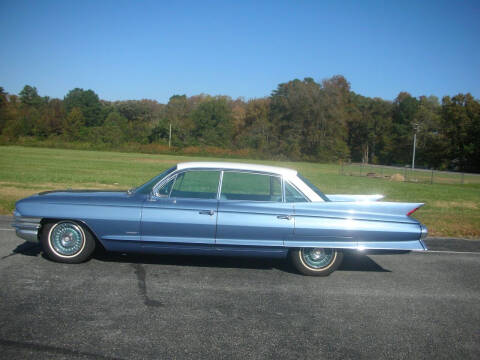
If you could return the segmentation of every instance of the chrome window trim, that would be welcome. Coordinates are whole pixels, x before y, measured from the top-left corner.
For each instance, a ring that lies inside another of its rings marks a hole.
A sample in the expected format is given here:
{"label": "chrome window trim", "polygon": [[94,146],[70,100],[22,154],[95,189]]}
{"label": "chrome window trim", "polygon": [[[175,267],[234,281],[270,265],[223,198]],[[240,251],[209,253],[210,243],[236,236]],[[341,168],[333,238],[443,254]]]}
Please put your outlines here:
{"label": "chrome window trim", "polygon": [[217,191],[217,198],[216,196],[217,201],[220,201],[221,191],[222,186],[223,182],[223,180],[224,170],[221,170],[220,173],[220,177],[218,186]]}
{"label": "chrome window trim", "polygon": [[[250,200],[229,200],[227,199],[223,201],[241,201],[250,202],[273,203],[283,203],[284,201],[283,180],[283,176],[279,174],[273,173],[263,172],[255,170],[233,169],[224,169],[221,176],[222,180],[222,184],[220,185],[223,185],[223,176],[225,172],[229,172],[246,173],[257,175],[268,176],[276,177],[280,179],[281,190],[281,194],[282,198],[281,201],[270,201]],[[221,198],[221,194],[222,186],[219,187],[218,199],[220,202]]]}
{"label": "chrome window trim", "polygon": [[324,202],[325,200],[323,199],[305,183],[295,174],[294,176],[285,176],[285,178],[301,192],[309,201],[314,202]]}
{"label": "chrome window trim", "polygon": [[281,176],[281,187],[282,199],[282,203],[286,203],[285,189],[285,185],[284,176]]}
{"label": "chrome window trim", "polygon": [[[312,202],[304,193],[297,188],[297,186],[293,185],[290,181],[286,180],[285,183],[287,183],[292,187],[298,192],[299,192],[302,197],[308,202]],[[284,190],[285,200],[286,203],[286,187]]]}
{"label": "chrome window trim", "polygon": [[[323,202],[325,201],[297,176],[297,173],[282,174],[266,171],[230,168],[199,167],[185,168],[178,169],[168,175],[157,183],[153,188],[151,196],[155,198],[166,198],[158,195],[158,189],[175,176],[188,171],[220,171],[218,191],[216,200],[220,200],[223,181],[223,174],[226,172],[236,172],[247,173],[280,177],[282,181],[288,181],[292,185],[310,202]],[[285,190],[282,182],[282,202],[285,202]]]}
{"label": "chrome window trim", "polygon": [[[170,196],[176,181],[176,179],[180,174],[185,173],[191,171],[208,171],[217,172],[217,171],[221,173],[222,171],[221,169],[205,168],[192,168],[188,169],[186,168],[184,169],[180,169],[173,172],[169,174],[164,178],[159,181],[153,188],[152,191],[151,196],[155,198],[170,198]],[[174,184],[173,184],[168,197],[160,196],[158,192],[158,191],[163,185],[167,183],[174,178],[175,176]],[[217,195],[216,200],[218,197],[218,187],[217,190]],[[219,176],[219,183],[220,181],[220,174]],[[189,198],[192,199],[198,199],[196,198]]]}

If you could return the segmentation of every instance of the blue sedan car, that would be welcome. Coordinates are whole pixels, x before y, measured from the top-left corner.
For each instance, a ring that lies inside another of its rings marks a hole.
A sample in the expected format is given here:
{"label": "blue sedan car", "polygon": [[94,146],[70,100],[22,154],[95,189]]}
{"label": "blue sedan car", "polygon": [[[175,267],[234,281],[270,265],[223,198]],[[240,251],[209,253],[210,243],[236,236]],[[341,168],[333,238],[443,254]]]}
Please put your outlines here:
{"label": "blue sedan car", "polygon": [[177,164],[141,186],[127,191],[112,191],[65,190],[44,192],[16,202],[14,227],[18,236],[28,241],[40,242],[46,255],[54,261],[69,263],[83,262],[91,257],[96,247],[101,247],[108,251],[131,252],[268,256],[287,257],[302,274],[322,276],[330,274],[341,264],[344,249],[427,250],[423,241],[427,234],[426,227],[410,216],[422,203],[381,202],[382,195],[326,195],[295,170],[254,164],[215,162],[191,162]]}

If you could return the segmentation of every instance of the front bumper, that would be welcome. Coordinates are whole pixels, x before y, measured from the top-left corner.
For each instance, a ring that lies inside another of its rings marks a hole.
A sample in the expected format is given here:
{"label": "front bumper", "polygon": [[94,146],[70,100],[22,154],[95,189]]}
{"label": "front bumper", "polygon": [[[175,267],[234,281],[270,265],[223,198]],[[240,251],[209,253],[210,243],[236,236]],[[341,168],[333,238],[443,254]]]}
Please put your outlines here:
{"label": "front bumper", "polygon": [[12,223],[12,227],[16,228],[16,235],[21,238],[27,241],[32,242],[39,242],[39,238],[38,233],[41,226],[41,218],[27,217],[22,216],[17,213],[15,213],[14,219],[14,223]]}

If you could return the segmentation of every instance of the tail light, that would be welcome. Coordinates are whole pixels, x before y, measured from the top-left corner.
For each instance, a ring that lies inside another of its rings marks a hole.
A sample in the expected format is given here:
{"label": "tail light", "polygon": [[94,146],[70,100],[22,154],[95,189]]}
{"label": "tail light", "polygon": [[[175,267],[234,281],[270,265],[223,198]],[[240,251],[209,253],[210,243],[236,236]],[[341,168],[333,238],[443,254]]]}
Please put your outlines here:
{"label": "tail light", "polygon": [[415,211],[419,209],[419,207],[417,207],[407,213],[407,216],[409,216],[415,212]]}

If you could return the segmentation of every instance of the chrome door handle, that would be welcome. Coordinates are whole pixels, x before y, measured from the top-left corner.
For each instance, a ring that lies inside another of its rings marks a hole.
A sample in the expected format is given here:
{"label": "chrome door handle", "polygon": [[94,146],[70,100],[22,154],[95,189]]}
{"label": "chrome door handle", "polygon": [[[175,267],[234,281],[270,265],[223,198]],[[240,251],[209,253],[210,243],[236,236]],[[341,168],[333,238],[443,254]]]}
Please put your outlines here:
{"label": "chrome door handle", "polygon": [[292,216],[288,215],[278,215],[277,218],[280,219],[291,220],[292,218]]}
{"label": "chrome door handle", "polygon": [[207,215],[213,216],[215,213],[215,211],[211,210],[203,210],[198,212],[200,213],[198,214]]}

